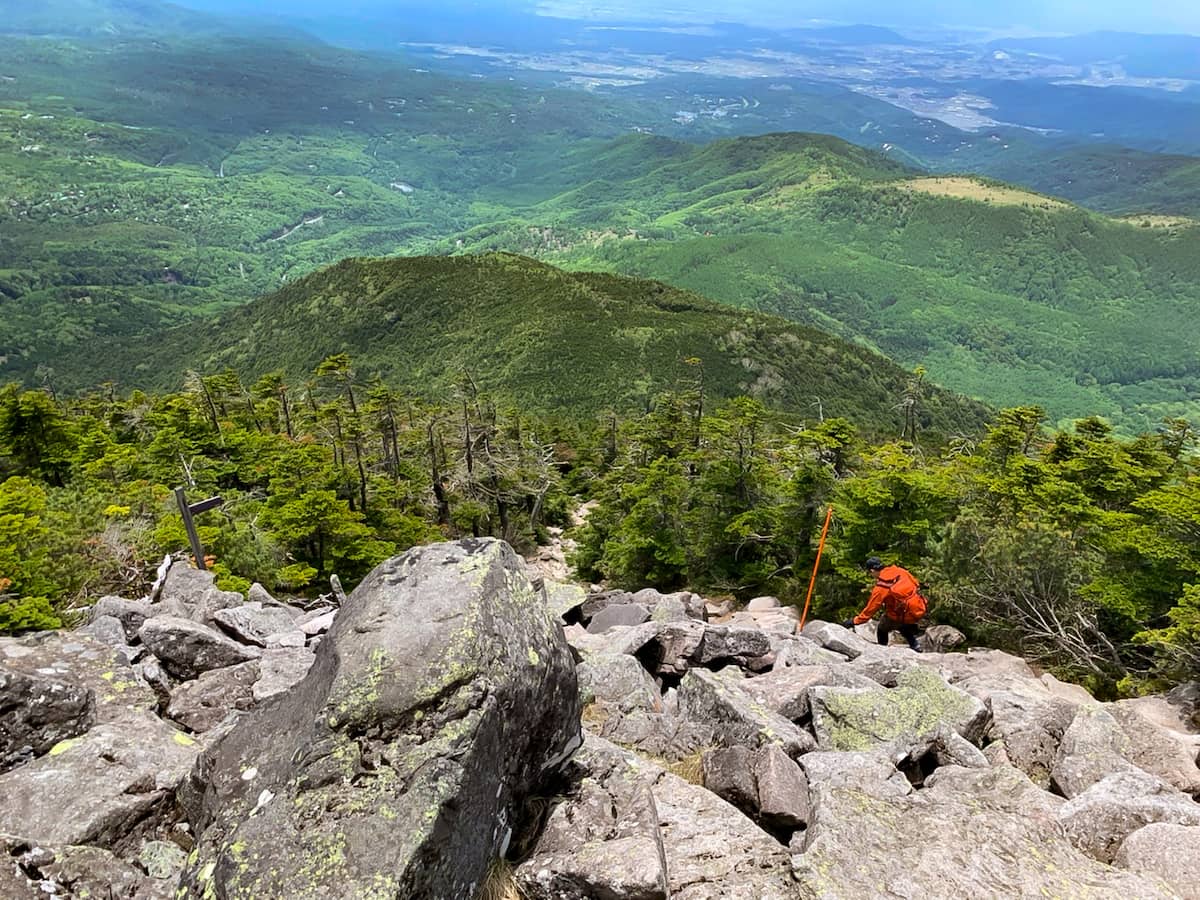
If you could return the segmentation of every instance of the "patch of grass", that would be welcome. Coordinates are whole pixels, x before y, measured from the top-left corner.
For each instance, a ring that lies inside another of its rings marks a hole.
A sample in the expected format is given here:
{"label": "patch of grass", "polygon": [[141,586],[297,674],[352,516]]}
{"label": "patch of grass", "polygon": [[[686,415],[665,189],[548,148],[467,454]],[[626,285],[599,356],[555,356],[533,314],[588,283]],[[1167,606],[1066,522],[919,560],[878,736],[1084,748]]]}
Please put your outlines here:
{"label": "patch of grass", "polygon": [[514,867],[504,859],[498,859],[491,866],[484,881],[479,890],[475,900],[527,900],[527,896],[516,881]]}
{"label": "patch of grass", "polygon": [[906,180],[896,185],[905,190],[937,196],[948,197],[1009,206],[1025,206],[1046,209],[1069,209],[1070,205],[1061,201],[1008,185],[993,183],[974,178],[959,176],[936,176]]}

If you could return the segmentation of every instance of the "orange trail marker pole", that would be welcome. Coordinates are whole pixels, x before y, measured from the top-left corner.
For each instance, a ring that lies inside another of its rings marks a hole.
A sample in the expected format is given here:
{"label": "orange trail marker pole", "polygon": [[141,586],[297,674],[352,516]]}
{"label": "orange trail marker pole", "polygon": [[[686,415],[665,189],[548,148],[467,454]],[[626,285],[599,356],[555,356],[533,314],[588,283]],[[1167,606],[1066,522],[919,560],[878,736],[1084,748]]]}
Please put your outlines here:
{"label": "orange trail marker pole", "polygon": [[827,509],[827,513],[825,519],[819,543],[817,556],[815,560],[802,616],[796,631],[802,630],[806,622],[816,578],[833,512],[831,504]]}

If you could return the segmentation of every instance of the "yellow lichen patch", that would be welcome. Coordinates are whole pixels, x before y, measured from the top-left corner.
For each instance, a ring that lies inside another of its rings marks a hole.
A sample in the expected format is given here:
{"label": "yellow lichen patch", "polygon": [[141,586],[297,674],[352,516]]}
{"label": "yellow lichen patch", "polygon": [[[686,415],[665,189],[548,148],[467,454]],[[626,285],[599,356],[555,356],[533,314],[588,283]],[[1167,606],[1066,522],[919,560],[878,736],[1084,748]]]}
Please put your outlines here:
{"label": "yellow lichen patch", "polygon": [[195,745],[196,741],[190,737],[180,732],[175,732],[172,739],[178,744],[185,747],[190,747]]}
{"label": "yellow lichen patch", "polygon": [[976,201],[1007,206],[1021,206],[1045,209],[1070,209],[1069,204],[1035,193],[1008,186],[989,183],[969,177],[924,177],[898,182],[894,185],[909,192]]}
{"label": "yellow lichen patch", "polygon": [[52,757],[60,755],[79,743],[79,738],[73,738],[58,742],[50,749],[48,755]]}

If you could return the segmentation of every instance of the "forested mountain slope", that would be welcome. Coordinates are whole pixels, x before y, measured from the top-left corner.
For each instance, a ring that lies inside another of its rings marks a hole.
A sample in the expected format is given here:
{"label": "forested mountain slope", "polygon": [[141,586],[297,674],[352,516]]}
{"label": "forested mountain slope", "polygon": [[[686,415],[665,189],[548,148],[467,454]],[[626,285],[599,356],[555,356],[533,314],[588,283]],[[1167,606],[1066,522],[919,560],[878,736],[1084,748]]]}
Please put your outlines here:
{"label": "forested mountain slope", "polygon": [[994,403],[1039,403],[1062,419],[1088,412],[1108,416],[1128,428],[1149,428],[1164,416],[1195,414],[1200,393],[1200,362],[1193,351],[1200,338],[1200,230],[1188,219],[1113,220],[1044,196],[979,178],[919,176],[865,150],[822,136],[772,135],[693,147],[647,137],[626,137],[600,154],[585,150],[564,161],[563,172],[592,173],[587,183],[523,209],[499,225],[477,228],[444,249],[507,248],[535,254],[569,267],[609,269],[667,281],[736,305],[773,311],[868,343],[907,365],[926,364],[934,380]]}
{"label": "forested mountain slope", "polygon": [[[360,374],[377,373],[398,389],[431,399],[445,399],[468,375],[479,387],[528,408],[586,417],[605,410],[645,409],[660,390],[704,388],[706,394],[723,399],[745,393],[805,417],[846,416],[873,433],[899,435],[905,418],[898,408],[913,378],[893,363],[865,349],[772,316],[730,308],[656,282],[602,274],[572,274],[508,253],[480,257],[347,260],[211,321],[179,329],[127,348],[128,358],[98,360],[94,378],[114,363],[134,371],[137,384],[176,385],[189,368],[210,374],[231,367],[247,378],[279,369],[292,378],[307,378],[327,355],[350,353]],[[918,425],[945,434],[977,430],[985,418],[984,408],[942,390],[919,387]]]}

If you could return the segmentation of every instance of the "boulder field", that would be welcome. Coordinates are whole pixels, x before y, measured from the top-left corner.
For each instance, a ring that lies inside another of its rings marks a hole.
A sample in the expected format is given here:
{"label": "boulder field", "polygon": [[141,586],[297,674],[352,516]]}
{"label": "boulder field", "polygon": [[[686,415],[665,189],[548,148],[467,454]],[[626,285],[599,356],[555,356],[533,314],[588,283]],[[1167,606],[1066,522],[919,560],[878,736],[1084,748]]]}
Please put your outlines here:
{"label": "boulder field", "polygon": [[420,547],[380,564],[344,601],[306,607],[277,600],[256,584],[248,597],[217,589],[210,574],[173,564],[154,602],[103,598],[84,627],[0,641],[0,898],[381,898],[569,900],[751,900],[887,897],[1200,898],[1200,747],[1193,685],[1159,696],[1104,703],[999,651],[956,648],[963,637],[939,625],[917,655],[904,646],[883,647],[835,624],[813,621],[800,632],[795,611],[763,596],[739,610],[687,593],[589,591],[537,575],[504,543],[486,538]]}

